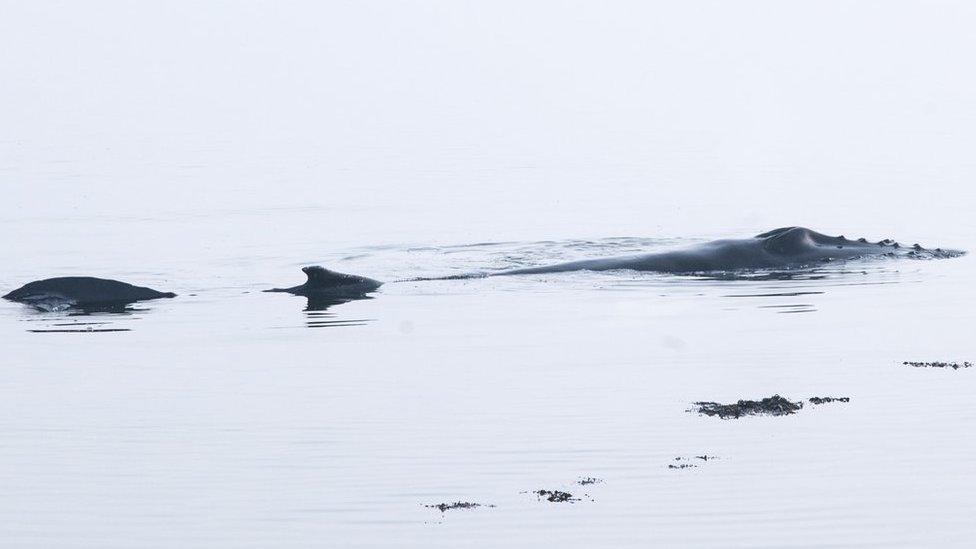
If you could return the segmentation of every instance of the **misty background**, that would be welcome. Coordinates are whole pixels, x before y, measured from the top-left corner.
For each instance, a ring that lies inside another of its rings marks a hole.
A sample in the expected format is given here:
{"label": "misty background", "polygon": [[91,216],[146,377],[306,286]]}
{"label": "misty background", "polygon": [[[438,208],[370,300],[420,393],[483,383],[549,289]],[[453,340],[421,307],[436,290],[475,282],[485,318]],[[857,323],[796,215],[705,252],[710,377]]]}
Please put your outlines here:
{"label": "misty background", "polygon": [[[976,82],[970,56],[976,49],[976,8],[969,2],[348,2],[0,2],[0,174],[4,231],[58,252],[57,220],[80,216],[127,218],[201,214],[211,219],[204,232],[271,247],[265,233],[282,225],[270,217],[236,223],[226,216],[269,209],[310,209],[318,212],[287,237],[313,232],[326,241],[356,244],[631,235],[710,236],[797,224],[836,234],[958,240],[972,235],[976,133]],[[190,230],[172,236],[186,250],[211,237]],[[139,246],[140,235],[116,238],[117,246]],[[27,220],[47,221],[39,230]]]}
{"label": "misty background", "polygon": [[[0,540],[15,547],[463,547],[808,547],[812,546],[971,547],[974,531],[976,371],[908,367],[902,361],[973,361],[976,255],[939,261],[884,260],[832,264],[778,275],[691,277],[629,271],[414,282],[401,280],[651,251],[711,238],[751,236],[780,226],[801,225],[829,234],[976,251],[976,72],[976,3],[936,1],[533,1],[246,2],[0,0],[0,295],[33,280],[74,274],[112,278],[179,294],[109,314],[44,313],[0,299]],[[309,263],[389,281],[370,298],[318,308],[301,297],[261,291],[300,284]],[[797,415],[724,421],[687,412],[695,401],[733,402],[778,394],[796,401],[815,396],[850,397],[850,402],[806,407]],[[572,505],[539,501],[536,489],[569,491],[582,498]],[[423,506],[456,501],[498,506],[445,512]],[[685,471],[667,467],[703,454],[716,457]],[[577,479],[592,476],[606,482],[583,487]]]}

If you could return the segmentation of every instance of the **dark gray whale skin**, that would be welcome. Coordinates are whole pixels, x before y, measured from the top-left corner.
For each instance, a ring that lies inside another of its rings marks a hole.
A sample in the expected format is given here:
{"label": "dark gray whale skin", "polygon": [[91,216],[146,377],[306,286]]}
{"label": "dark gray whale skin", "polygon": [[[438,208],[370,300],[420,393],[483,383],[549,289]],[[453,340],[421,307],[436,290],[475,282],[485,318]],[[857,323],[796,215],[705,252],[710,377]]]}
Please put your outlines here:
{"label": "dark gray whale skin", "polygon": [[843,236],[833,237],[801,227],[785,227],[744,239],[726,239],[713,241],[678,250],[628,256],[577,261],[547,266],[509,270],[491,274],[490,276],[553,273],[584,270],[599,271],[622,269],[680,274],[685,273],[797,268],[822,264],[827,262],[852,260],[878,256],[923,258],[947,258],[962,255],[961,251],[924,248],[917,244],[906,248],[889,239],[872,244],[865,239],[849,240]]}
{"label": "dark gray whale skin", "polygon": [[107,307],[161,298],[171,298],[177,295],[170,292],[163,292],[114,280],[89,277],[58,277],[31,282],[3,296],[7,300],[24,303],[42,309],[49,308],[53,303],[65,308]]}
{"label": "dark gray whale skin", "polygon": [[[865,239],[851,240],[841,236],[833,237],[801,227],[784,227],[760,234],[752,238],[716,240],[676,250],[628,256],[575,261],[559,264],[486,273],[471,273],[441,277],[404,279],[399,282],[409,282],[463,279],[532,274],[543,274],[587,270],[595,271],[630,270],[681,274],[788,269],[819,266],[826,263],[876,257],[902,257],[918,259],[950,258],[964,255],[963,251],[924,248],[917,244],[907,247],[887,239],[872,244]],[[302,268],[309,280],[305,284],[291,288],[267,290],[309,296],[330,299],[335,298],[358,299],[380,287],[381,282],[360,276],[338,273],[318,266]]]}
{"label": "dark gray whale skin", "polygon": [[296,295],[306,296],[311,300],[317,298],[322,299],[343,298],[356,299],[381,287],[382,282],[365,277],[332,271],[319,266],[309,266],[301,269],[307,276],[307,280],[304,284],[289,288],[278,288],[266,290],[264,292],[284,292]]}

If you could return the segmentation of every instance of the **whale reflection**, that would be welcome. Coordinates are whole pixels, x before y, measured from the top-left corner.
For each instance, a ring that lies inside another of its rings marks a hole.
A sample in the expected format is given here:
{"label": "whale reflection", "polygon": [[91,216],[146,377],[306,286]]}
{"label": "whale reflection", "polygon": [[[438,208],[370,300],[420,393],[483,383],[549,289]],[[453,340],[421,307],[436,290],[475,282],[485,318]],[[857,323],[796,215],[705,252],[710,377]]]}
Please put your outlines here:
{"label": "whale reflection", "polygon": [[141,318],[140,313],[149,312],[149,308],[135,307],[130,303],[103,303],[77,306],[64,310],[56,310],[46,311],[41,309],[21,320],[30,323],[27,331],[33,333],[101,333],[124,332],[132,331],[131,322]]}
{"label": "whale reflection", "polygon": [[339,317],[331,308],[353,301],[374,299],[368,295],[349,296],[308,295],[306,306],[303,311],[306,317],[306,327],[311,328],[318,328],[360,326],[376,320],[359,318],[352,319]]}

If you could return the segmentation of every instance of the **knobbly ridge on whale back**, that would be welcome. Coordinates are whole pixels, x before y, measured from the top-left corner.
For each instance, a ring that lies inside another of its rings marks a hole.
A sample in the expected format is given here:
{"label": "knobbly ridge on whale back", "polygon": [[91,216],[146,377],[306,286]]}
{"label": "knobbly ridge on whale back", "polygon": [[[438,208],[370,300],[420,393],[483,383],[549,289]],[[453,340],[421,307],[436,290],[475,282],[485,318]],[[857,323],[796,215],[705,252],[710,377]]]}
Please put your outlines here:
{"label": "knobbly ridge on whale back", "polygon": [[[436,278],[407,279],[406,281],[465,279],[528,274],[542,274],[589,270],[593,271],[622,270],[649,271],[675,274],[796,268],[814,266],[833,261],[844,261],[872,257],[902,257],[918,259],[950,258],[962,255],[963,251],[924,248],[917,244],[906,248],[889,239],[870,244],[866,239],[850,240],[842,236],[832,237],[801,227],[788,227],[773,230],[747,239],[722,239],[670,251],[568,262],[559,264],[486,273],[474,273]],[[302,268],[308,277],[307,283],[292,288],[265,290],[271,292],[288,292],[296,295],[353,297],[375,291],[383,283],[365,277],[335,272],[318,266]]]}
{"label": "knobbly ridge on whale back", "polygon": [[[851,240],[842,236],[832,237],[801,227],[786,227],[763,233],[751,238],[717,240],[675,250],[626,256],[575,261],[553,265],[494,272],[407,280],[412,281],[462,279],[529,274],[542,274],[578,271],[634,270],[681,274],[705,272],[803,268],[835,261],[846,261],[876,257],[900,257],[918,259],[953,258],[966,253],[958,250],[928,249],[916,244],[906,247],[892,240],[883,240],[872,244],[865,239]],[[155,299],[176,297],[174,293],[162,292],[117,281],[90,277],[61,277],[32,282],[2,297],[9,300],[28,304],[42,310],[60,310],[70,307],[104,307]],[[383,282],[360,276],[340,273],[316,266],[302,268],[309,280],[299,286],[266,290],[270,292],[283,292],[314,298],[333,298],[354,299],[375,291]]]}

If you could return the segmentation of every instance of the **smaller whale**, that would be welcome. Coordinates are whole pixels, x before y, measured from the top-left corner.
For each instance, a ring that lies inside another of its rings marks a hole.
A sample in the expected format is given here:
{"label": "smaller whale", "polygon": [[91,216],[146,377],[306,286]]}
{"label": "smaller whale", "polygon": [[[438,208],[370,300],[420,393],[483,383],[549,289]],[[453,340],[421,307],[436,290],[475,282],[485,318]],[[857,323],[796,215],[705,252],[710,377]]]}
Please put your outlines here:
{"label": "smaller whale", "polygon": [[268,292],[284,292],[309,297],[309,303],[316,302],[326,302],[334,300],[338,302],[360,298],[380,287],[383,283],[366,277],[336,272],[319,266],[309,266],[301,269],[307,276],[307,280],[304,284],[289,288],[277,288],[263,291]]}
{"label": "smaller whale", "polygon": [[44,311],[56,311],[74,307],[78,309],[108,311],[124,309],[125,305],[140,301],[175,297],[176,293],[159,291],[149,288],[136,286],[120,281],[91,277],[58,277],[31,282],[3,296],[7,300],[23,303]]}

